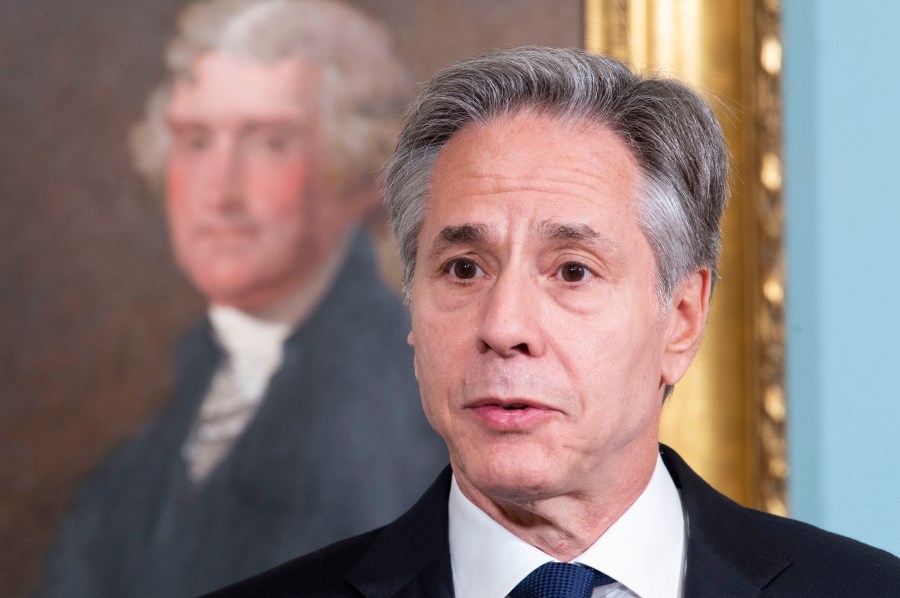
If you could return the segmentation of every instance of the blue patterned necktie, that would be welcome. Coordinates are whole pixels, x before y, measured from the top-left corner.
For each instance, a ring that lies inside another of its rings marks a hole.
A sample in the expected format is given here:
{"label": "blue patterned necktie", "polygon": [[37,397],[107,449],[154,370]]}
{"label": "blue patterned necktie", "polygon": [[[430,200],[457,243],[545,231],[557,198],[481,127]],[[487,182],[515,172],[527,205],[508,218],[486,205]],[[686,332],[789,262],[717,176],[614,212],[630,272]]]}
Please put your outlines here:
{"label": "blue patterned necktie", "polygon": [[590,598],[594,587],[614,582],[612,578],[589,567],[577,564],[554,562],[550,562],[539,567],[531,573],[510,592],[509,598]]}

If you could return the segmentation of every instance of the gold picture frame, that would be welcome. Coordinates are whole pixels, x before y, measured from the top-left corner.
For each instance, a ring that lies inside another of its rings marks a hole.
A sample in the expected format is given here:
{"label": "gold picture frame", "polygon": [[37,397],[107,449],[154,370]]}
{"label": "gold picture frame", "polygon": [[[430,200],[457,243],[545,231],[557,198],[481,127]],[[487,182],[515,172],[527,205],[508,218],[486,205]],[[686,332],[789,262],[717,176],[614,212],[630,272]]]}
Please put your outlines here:
{"label": "gold picture frame", "polygon": [[784,342],[784,280],[780,92],[781,56],[779,0],[585,0],[585,48],[624,60],[640,71],[653,71],[683,79],[708,96],[722,124],[732,156],[731,197],[723,226],[724,247],[720,265],[721,276],[714,296],[705,342],[694,364],[665,407],[661,429],[661,440],[676,447],[708,481],[738,502],[779,514],[787,514],[785,439]]}

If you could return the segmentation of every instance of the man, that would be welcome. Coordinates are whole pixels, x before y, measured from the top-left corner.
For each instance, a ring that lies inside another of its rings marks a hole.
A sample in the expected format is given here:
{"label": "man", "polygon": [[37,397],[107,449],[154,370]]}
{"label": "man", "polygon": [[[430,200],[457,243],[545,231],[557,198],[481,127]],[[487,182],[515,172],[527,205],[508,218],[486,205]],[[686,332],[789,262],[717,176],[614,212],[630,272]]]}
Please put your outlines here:
{"label": "man", "polygon": [[223,596],[585,597],[886,596],[900,593],[900,560],[886,553],[800,523],[743,508],[708,487],[672,450],[657,443],[658,423],[664,399],[685,372],[698,347],[706,319],[720,242],[719,223],[725,204],[727,155],[718,123],[701,97],[675,81],[639,77],[617,62],[578,51],[522,48],[489,55],[452,67],[431,81],[413,106],[387,173],[386,200],[404,260],[417,378],[426,415],[449,446],[451,465],[412,509],[386,527],[314,552],[214,595]]}
{"label": "man", "polygon": [[313,0],[267,0],[260,2],[216,0],[189,7],[167,54],[173,79],[150,103],[147,122],[139,132],[139,163],[148,177],[163,169],[168,221],[177,262],[210,304],[209,317],[185,341],[179,353],[176,395],[167,410],[100,469],[78,495],[50,563],[42,593],[69,596],[194,596],[276,564],[298,553],[387,522],[408,507],[446,463],[446,451],[417,406],[411,351],[403,340],[409,322],[402,304],[380,280],[372,245],[357,223],[377,202],[375,175],[390,153],[410,85],[382,27],[354,10],[333,2]]}

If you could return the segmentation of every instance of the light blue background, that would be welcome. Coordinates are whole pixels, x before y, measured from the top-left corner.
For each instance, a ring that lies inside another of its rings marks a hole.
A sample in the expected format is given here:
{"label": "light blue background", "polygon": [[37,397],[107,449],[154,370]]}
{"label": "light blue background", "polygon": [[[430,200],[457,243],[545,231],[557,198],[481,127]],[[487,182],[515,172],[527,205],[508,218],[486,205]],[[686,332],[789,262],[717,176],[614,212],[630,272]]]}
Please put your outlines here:
{"label": "light blue background", "polygon": [[788,263],[787,333],[788,355],[790,497],[791,516],[900,554],[900,274],[900,44],[900,2],[885,0],[785,0],[782,4],[784,56],[786,238]]}

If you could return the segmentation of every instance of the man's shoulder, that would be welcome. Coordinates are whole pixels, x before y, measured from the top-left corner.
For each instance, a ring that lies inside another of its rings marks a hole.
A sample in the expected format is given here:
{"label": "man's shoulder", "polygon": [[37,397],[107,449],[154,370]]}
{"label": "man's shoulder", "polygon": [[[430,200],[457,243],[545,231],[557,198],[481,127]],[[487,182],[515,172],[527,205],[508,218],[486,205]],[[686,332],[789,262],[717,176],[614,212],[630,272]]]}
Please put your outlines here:
{"label": "man's shoulder", "polygon": [[275,598],[302,596],[313,596],[325,598],[356,597],[361,595],[347,581],[347,576],[369,549],[375,539],[385,528],[380,528],[338,542],[286,562],[276,567],[237,583],[208,594],[203,598],[233,598],[255,596],[263,596]]}
{"label": "man's shoulder", "polygon": [[884,592],[900,595],[900,559],[886,551],[838,534],[827,531],[806,523],[750,509],[745,509],[758,527],[772,542],[772,550],[780,550],[790,557],[790,564],[783,573],[774,579],[770,587],[772,591],[779,589],[792,593],[784,595],[797,595],[798,582],[802,580],[803,586],[813,583],[825,591],[834,591],[841,588],[863,595],[890,595]]}
{"label": "man's shoulder", "polygon": [[805,523],[744,507],[717,492],[688,467],[673,450],[663,446],[663,458],[680,492],[688,521],[688,541],[686,595],[740,594],[734,588],[764,588],[770,596],[866,595],[900,595],[900,559],[887,552]]}

